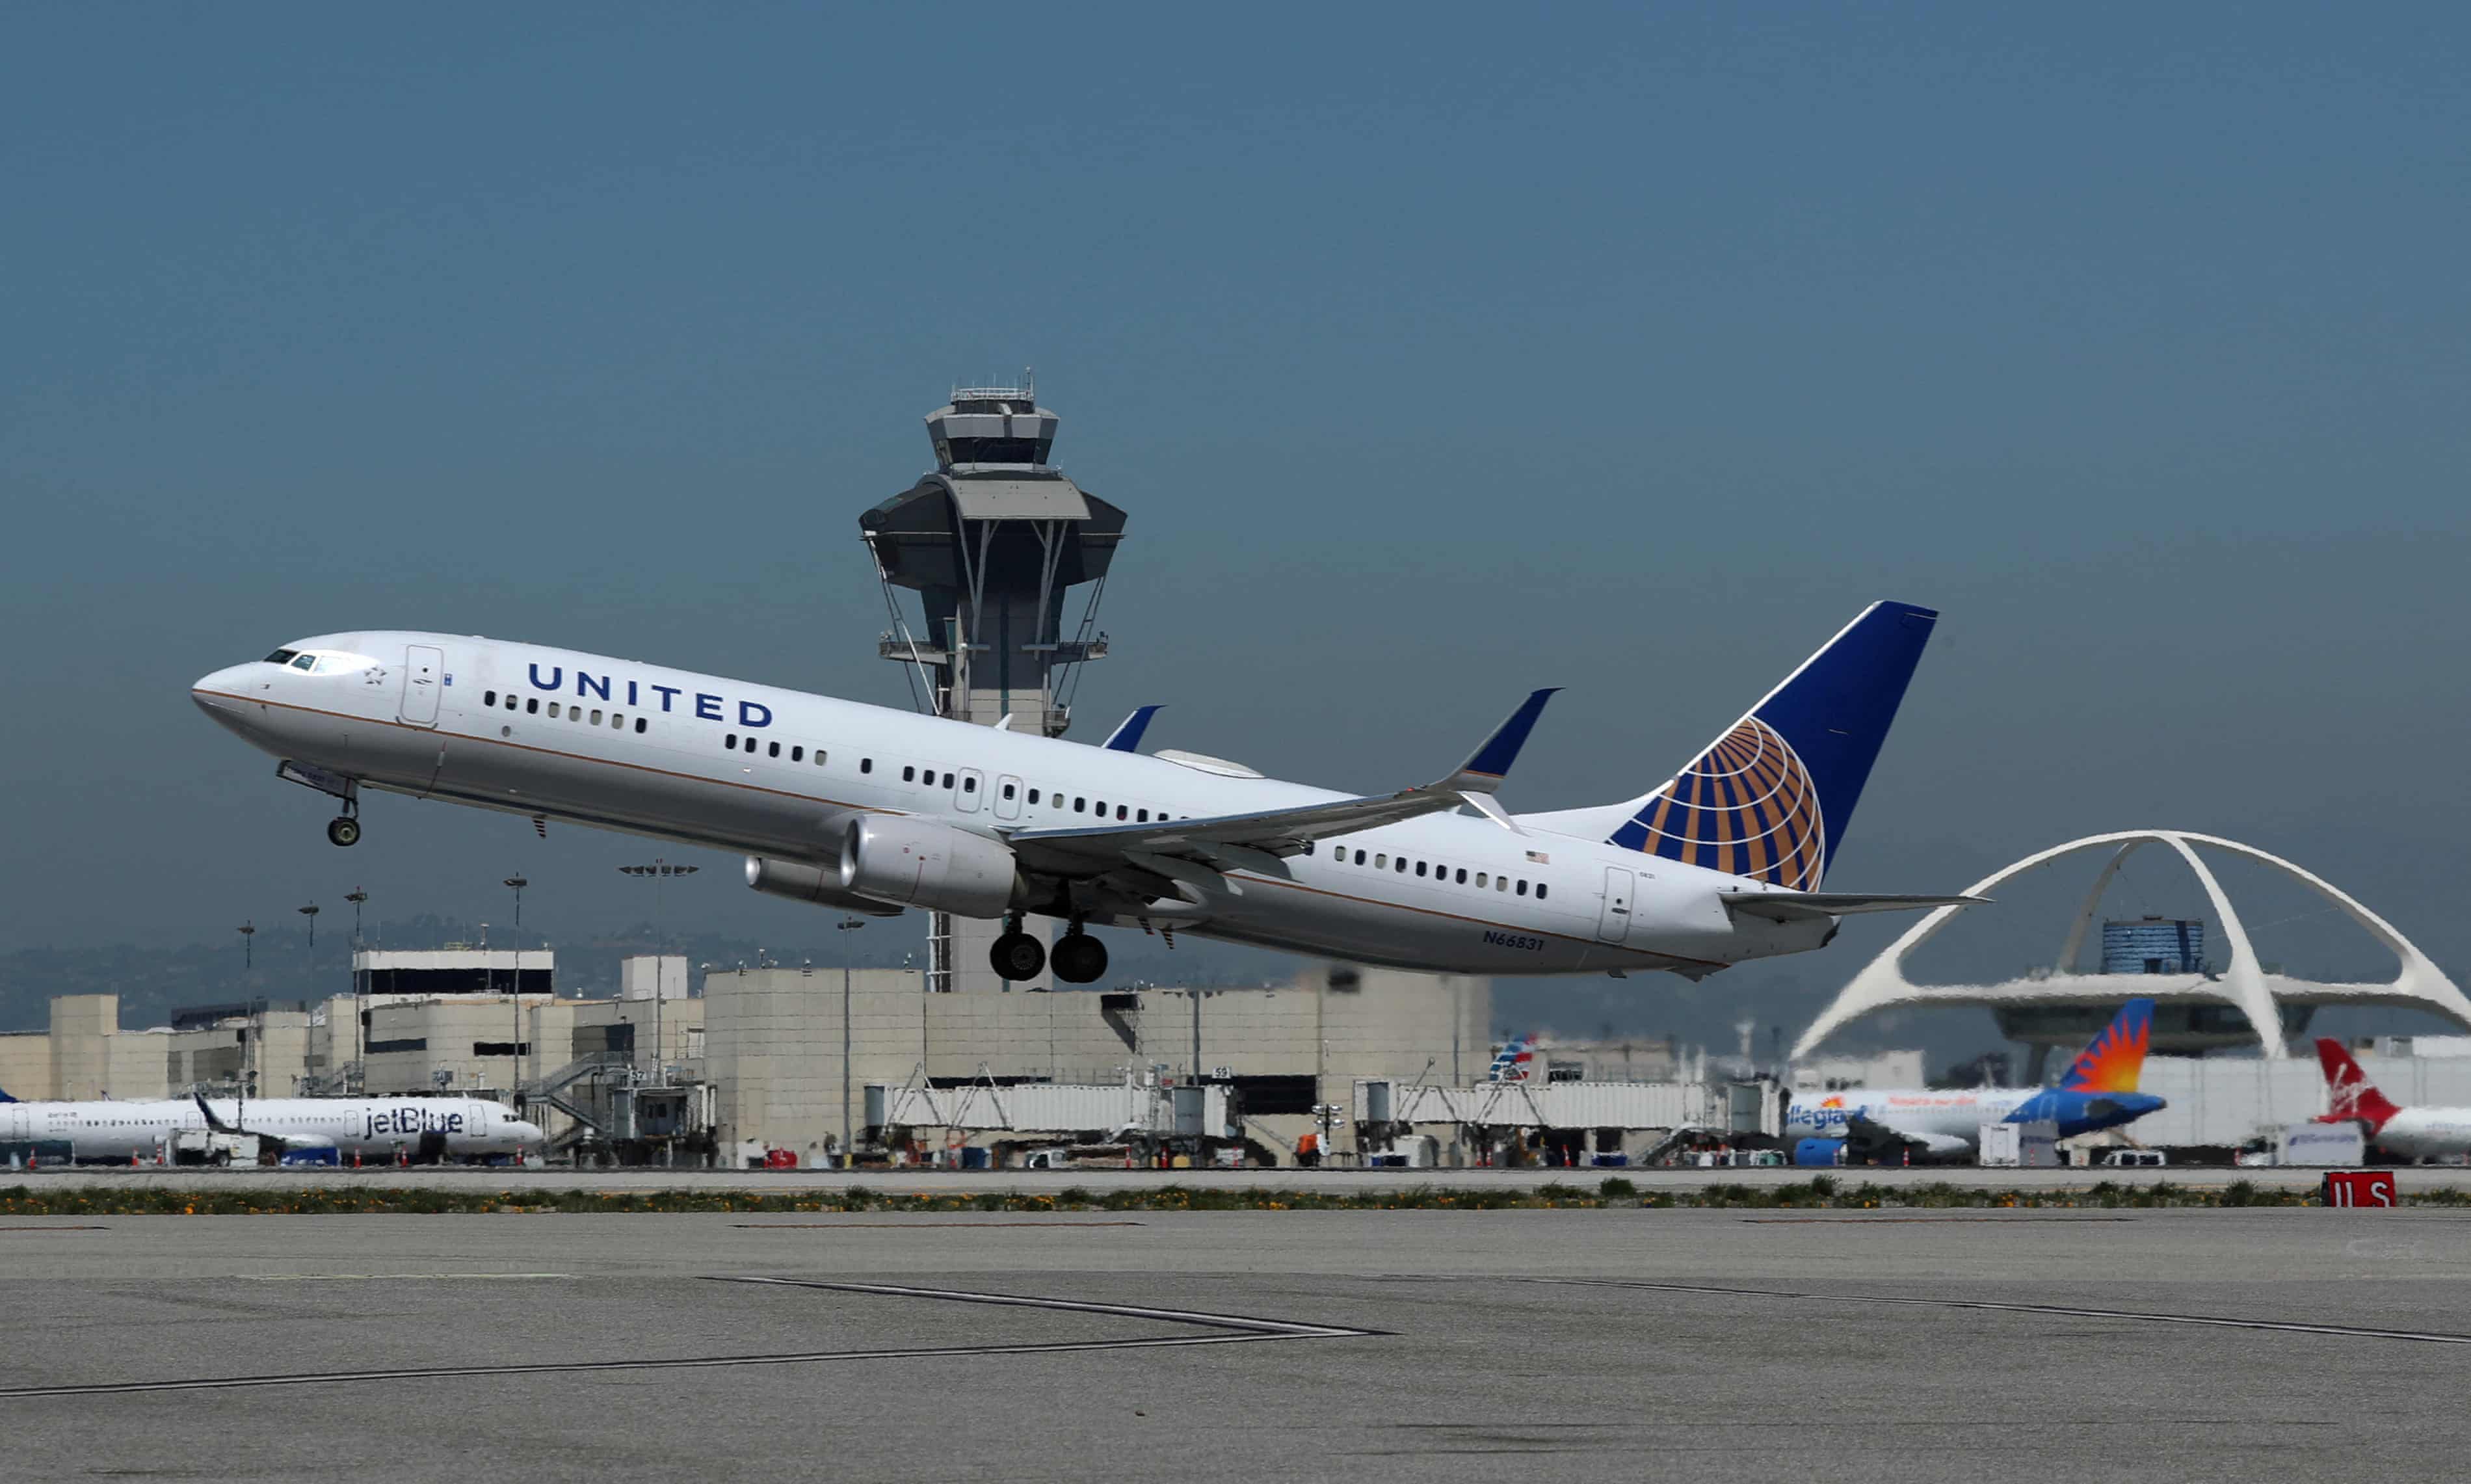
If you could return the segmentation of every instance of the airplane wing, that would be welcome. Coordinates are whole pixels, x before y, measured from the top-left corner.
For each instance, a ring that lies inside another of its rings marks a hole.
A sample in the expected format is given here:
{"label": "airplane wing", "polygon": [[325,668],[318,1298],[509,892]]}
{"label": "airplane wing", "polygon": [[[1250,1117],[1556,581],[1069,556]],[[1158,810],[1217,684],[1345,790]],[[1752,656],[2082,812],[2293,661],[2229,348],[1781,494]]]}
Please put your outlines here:
{"label": "airplane wing", "polygon": [[1556,688],[1536,690],[1456,770],[1435,783],[1385,795],[1356,797],[1249,813],[1080,828],[1022,830],[1006,837],[1028,863],[1068,875],[1100,873],[1124,865],[1136,866],[1188,888],[1205,884],[1226,885],[1220,871],[1240,868],[1283,875],[1281,859],[1301,853],[1307,843],[1455,809],[1464,804],[1489,803]]}
{"label": "airplane wing", "polygon": [[1847,1119],[1847,1139],[1871,1158],[1883,1150],[1908,1149],[1918,1155],[1935,1159],[1956,1158],[1972,1153],[1973,1142],[1957,1136],[1903,1130],[1858,1113]]}
{"label": "airplane wing", "polygon": [[1740,892],[1720,893],[1720,899],[1731,910],[1783,922],[1873,912],[1913,910],[1989,904],[1992,899],[1962,895],[1875,894],[1785,891]]}

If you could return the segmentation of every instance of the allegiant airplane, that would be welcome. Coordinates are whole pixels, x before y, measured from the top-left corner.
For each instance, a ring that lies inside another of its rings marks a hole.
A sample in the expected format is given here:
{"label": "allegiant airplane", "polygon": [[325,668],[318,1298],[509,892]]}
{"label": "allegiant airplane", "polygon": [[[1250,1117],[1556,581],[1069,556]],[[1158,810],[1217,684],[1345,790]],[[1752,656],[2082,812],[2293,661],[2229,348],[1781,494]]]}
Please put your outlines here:
{"label": "allegiant airplane", "polygon": [[1848,1091],[1797,1098],[1788,1105],[1785,1138],[1826,1144],[1842,1140],[1866,1159],[1905,1150],[1928,1158],[1957,1158],[1971,1154],[1978,1144],[1980,1126],[1987,1123],[2051,1121],[2061,1139],[2123,1125],[2167,1106],[2165,1099],[2136,1091],[2150,1042],[2153,1001],[2130,1000],[2074,1061],[2057,1087],[2015,1089]]}
{"label": "allegiant airplane", "polygon": [[1494,798],[1552,692],[1537,691],[1456,769],[1425,786],[1361,797],[1273,780],[1215,758],[1093,746],[540,646],[423,632],[351,632],[303,639],[196,681],[192,698],[209,717],[280,762],[278,775],[341,800],[327,836],[338,846],[357,842],[365,789],[458,803],[742,853],[755,889],[836,909],[893,916],[908,906],[1006,924],[990,955],[1003,978],[1035,978],[1050,952],[1021,925],[1032,913],[1067,925],[1050,956],[1056,978],[1085,984],[1104,975],[1107,952],[1089,926],[1169,930],[1409,970],[1532,975],[1668,970],[1697,978],[1739,961],[1821,948],[1847,913],[1937,907],[1971,898],[1828,892],[1821,886],[1938,615],[1883,601],[1871,605],[1673,777],[1641,795],[1595,808],[1513,816]]}

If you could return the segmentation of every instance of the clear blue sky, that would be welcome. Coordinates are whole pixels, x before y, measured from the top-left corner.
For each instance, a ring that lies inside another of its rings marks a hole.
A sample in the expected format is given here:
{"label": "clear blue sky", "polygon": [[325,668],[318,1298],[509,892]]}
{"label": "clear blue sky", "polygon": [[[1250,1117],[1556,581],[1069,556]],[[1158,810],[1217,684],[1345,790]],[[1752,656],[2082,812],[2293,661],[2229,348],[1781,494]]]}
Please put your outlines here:
{"label": "clear blue sky", "polygon": [[[899,672],[871,655],[882,610],[853,522],[929,462],[919,420],[953,383],[1034,365],[1072,474],[1132,513],[1084,713],[1170,702],[1152,738],[1337,787],[1391,787],[1445,766],[1531,685],[1567,685],[1510,789],[1518,809],[1598,802],[1654,784],[1865,601],[1894,596],[1947,613],[1832,883],[1942,890],[2067,835],[2161,821],[2247,837],[2354,887],[2460,974],[2471,962],[2462,914],[2471,327],[2471,14],[2459,7],[1353,8],[637,8],[599,5],[397,12],[319,7],[17,7],[1,17],[1,613],[12,637],[3,944],[206,935],[365,883],[400,910],[487,915],[510,867],[539,882],[526,911],[582,932],[631,910],[613,871],[637,842],[387,800],[349,858],[321,840],[322,805],[190,713],[185,681],[295,634],[369,624],[489,631],[900,703]],[[812,926],[713,871],[695,908],[718,925],[796,940]],[[1790,971],[1801,995],[1834,985],[1876,938],[1868,926]],[[2027,953],[2057,928],[1983,926],[1988,958]]]}

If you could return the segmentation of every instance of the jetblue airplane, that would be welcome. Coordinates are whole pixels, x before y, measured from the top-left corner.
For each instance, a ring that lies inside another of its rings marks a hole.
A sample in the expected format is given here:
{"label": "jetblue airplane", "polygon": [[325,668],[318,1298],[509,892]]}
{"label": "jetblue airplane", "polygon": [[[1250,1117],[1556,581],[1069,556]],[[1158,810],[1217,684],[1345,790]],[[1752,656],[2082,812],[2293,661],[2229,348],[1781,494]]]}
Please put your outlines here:
{"label": "jetblue airplane", "polygon": [[196,681],[192,698],[209,717],[280,761],[277,775],[340,798],[329,840],[355,843],[364,789],[437,799],[742,853],[751,887],[837,909],[890,916],[909,906],[1006,924],[990,955],[1003,978],[1029,979],[1049,964],[1047,946],[1020,929],[1025,913],[1065,922],[1050,963],[1058,979],[1086,984],[1104,975],[1107,953],[1089,926],[1140,927],[1419,971],[1538,975],[1668,970],[1697,978],[1739,961],[1821,948],[1848,912],[1922,908],[1972,899],[1824,892],[1822,883],[1938,615],[1883,601],[1867,609],[1675,776],[1640,796],[1595,808],[1512,816],[1494,797],[1552,692],[1537,691],[1460,766],[1433,784],[1360,797],[1273,780],[1220,759],[1081,744],[541,646],[419,632],[355,632],[303,639]]}
{"label": "jetblue airplane", "polygon": [[1847,1091],[1789,1103],[1784,1137],[1798,1142],[1797,1155],[1833,1153],[1832,1149],[1803,1150],[1800,1143],[1849,1143],[1855,1153],[1870,1159],[1908,1150],[1923,1157],[1948,1159],[1970,1155],[1978,1145],[1980,1126],[1987,1123],[2052,1121],[2061,1139],[2122,1125],[2167,1106],[2165,1099],[2136,1091],[2150,1041],[2153,1001],[2131,999],[2076,1059],[2057,1087],[2040,1089]]}
{"label": "jetblue airplane", "polygon": [[0,1091],[0,1142],[69,1142],[74,1159],[151,1158],[155,1143],[186,1130],[241,1133],[277,1141],[286,1151],[335,1149],[341,1157],[408,1155],[463,1157],[524,1153],[543,1146],[544,1131],[497,1102],[464,1097],[415,1097],[18,1101]]}

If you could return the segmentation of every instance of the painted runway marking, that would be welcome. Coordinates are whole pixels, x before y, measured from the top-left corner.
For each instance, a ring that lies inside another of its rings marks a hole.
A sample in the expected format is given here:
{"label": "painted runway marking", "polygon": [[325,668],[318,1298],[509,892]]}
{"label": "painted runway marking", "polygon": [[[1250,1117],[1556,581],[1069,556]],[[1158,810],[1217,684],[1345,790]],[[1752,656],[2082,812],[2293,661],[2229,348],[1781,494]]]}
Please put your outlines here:
{"label": "painted runway marking", "polygon": [[1538,1284],[1624,1288],[1706,1295],[1946,1308],[2079,1318],[2111,1319],[2151,1323],[2448,1344],[2471,1344],[2471,1334],[2441,1331],[2422,1331],[2207,1315],[2179,1314],[2009,1302],[1776,1290],[1630,1281],[1575,1279],[1529,1279]]}
{"label": "painted runway marking", "polygon": [[2126,1215],[2066,1215],[1894,1216],[1843,1215],[1839,1216],[1743,1217],[1743,1224],[1935,1224],[1988,1223],[2006,1225],[2027,1222],[2129,1222],[2139,1218]]}
{"label": "painted runway marking", "polygon": [[0,1388],[0,1400],[104,1396],[444,1378],[732,1368],[841,1361],[1064,1354],[1258,1343],[1283,1340],[1375,1336],[1387,1331],[1141,1306],[872,1284],[715,1275],[711,1281],[1098,1314],[1203,1328],[1215,1332],[1116,1339],[783,1353],[738,1355],[472,1365],[174,1378],[162,1380]]}
{"label": "painted runway marking", "polygon": [[16,1234],[103,1231],[109,1230],[108,1226],[98,1224],[32,1226],[19,1226],[0,1227],[0,1235],[12,1235]]}
{"label": "painted runway marking", "polygon": [[883,1229],[911,1230],[925,1228],[987,1229],[1030,1227],[1061,1228],[1140,1227],[1146,1223],[1130,1220],[1070,1221],[1066,1220],[968,1221],[964,1220],[923,1220],[919,1221],[781,1221],[731,1223],[735,1229],[765,1230],[770,1229],[819,1230]]}
{"label": "painted runway marking", "polygon": [[581,1276],[568,1272],[235,1272],[231,1277],[244,1284],[433,1284],[436,1282],[458,1282],[458,1285],[471,1282],[490,1282],[494,1279],[569,1279]]}

